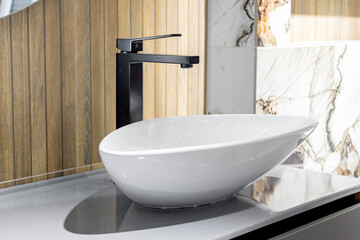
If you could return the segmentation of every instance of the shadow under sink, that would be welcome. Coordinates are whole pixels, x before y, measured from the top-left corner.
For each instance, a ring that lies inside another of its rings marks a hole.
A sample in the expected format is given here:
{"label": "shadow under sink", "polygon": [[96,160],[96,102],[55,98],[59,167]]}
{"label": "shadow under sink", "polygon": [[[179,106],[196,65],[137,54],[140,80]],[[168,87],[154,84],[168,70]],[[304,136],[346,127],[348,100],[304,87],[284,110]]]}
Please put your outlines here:
{"label": "shadow under sink", "polygon": [[64,225],[65,229],[71,232],[81,234],[98,234],[123,232],[156,228],[199,221],[221,216],[252,208],[255,204],[250,200],[240,196],[237,196],[222,202],[195,208],[163,210],[159,209],[147,208],[134,203],[120,192],[115,185],[114,185],[96,193],[84,200],[75,207],[66,218]]}

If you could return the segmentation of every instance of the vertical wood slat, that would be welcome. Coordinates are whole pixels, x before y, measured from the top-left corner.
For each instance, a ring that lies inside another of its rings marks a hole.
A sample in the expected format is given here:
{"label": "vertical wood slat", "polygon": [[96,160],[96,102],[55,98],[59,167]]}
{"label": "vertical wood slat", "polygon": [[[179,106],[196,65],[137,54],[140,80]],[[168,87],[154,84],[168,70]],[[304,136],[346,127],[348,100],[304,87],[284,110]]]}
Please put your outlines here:
{"label": "vertical wood slat", "polygon": [[[47,147],[46,124],[46,97],[45,74],[45,51],[44,46],[45,42],[44,35],[44,7],[43,0],[42,0],[29,9],[29,47],[30,91],[31,117],[31,136],[32,168],[32,175],[34,176],[47,173],[47,152],[46,145]],[[34,177],[33,181],[46,179],[46,175],[39,177]]]}
{"label": "vertical wood slat", "polygon": [[129,38],[130,36],[130,16],[131,0],[118,0],[118,37],[121,38]]}
{"label": "vertical wood slat", "polygon": [[[180,66],[177,64],[168,64],[166,67],[166,116],[177,116],[177,109],[178,91],[177,87],[178,79],[178,70]],[[178,33],[178,15],[177,17],[178,9],[178,0],[166,0],[167,7],[166,12],[166,27],[167,33]],[[177,55],[178,45],[178,37],[172,38],[167,39],[166,45],[167,49],[167,54],[173,55]]]}
{"label": "vertical wood slat", "polygon": [[[63,165],[64,169],[70,169],[76,167],[77,154],[76,149],[77,142],[76,137],[76,113],[76,91],[75,66],[75,16],[74,1],[70,0],[63,0],[61,3],[61,51],[62,89],[62,106],[63,138]],[[70,174],[77,171],[67,171],[66,174]]]}
{"label": "vertical wood slat", "polygon": [[143,36],[143,9],[142,0],[131,0],[130,17],[131,15],[130,24],[130,37],[133,38],[138,38]]}
{"label": "vertical wood slat", "polygon": [[360,1],[356,0],[292,0],[292,18],[291,41],[326,41],[349,40],[359,40],[360,36]]}
{"label": "vertical wood slat", "polygon": [[75,68],[76,90],[76,127],[77,165],[75,166],[79,167],[91,164],[91,93],[90,88],[91,84],[90,73],[90,54],[91,50],[90,45],[90,4],[89,0],[78,0],[74,1],[75,25]]}
{"label": "vertical wood slat", "polygon": [[198,105],[198,113],[196,114],[205,114],[206,110],[205,90],[206,90],[205,80],[206,76],[205,77],[206,71],[206,35],[207,31],[206,30],[207,28],[206,24],[207,18],[207,1],[205,0],[200,0],[199,11],[198,15],[199,17],[199,25],[198,29],[199,35],[199,54],[200,60],[199,64],[198,89],[198,97],[197,101]]}
{"label": "vertical wood slat", "polygon": [[[178,31],[183,35],[178,41],[178,55],[188,55],[188,49],[189,27],[189,0],[178,0]],[[187,115],[188,101],[188,69],[183,69],[179,68],[178,71],[178,116]]]}
{"label": "vertical wood slat", "polygon": [[[199,15],[198,17],[199,9],[199,0],[190,0],[189,3],[189,38],[188,36],[189,45],[188,43],[189,49],[188,53],[191,57],[199,54],[199,34],[198,30],[199,26]],[[198,114],[198,106],[197,102],[198,98],[198,83],[199,65],[197,64],[190,69],[188,69],[188,115],[194,115]]]}
{"label": "vertical wood slat", "polygon": [[100,157],[98,151],[98,145],[105,135],[105,117],[104,100],[105,82],[104,65],[105,61],[104,50],[105,45],[104,40],[104,0],[98,0],[90,2],[91,16],[91,90],[92,88],[91,95],[92,117],[91,115],[92,123],[92,137],[91,154],[92,164],[96,163],[101,162]]}
{"label": "vertical wood slat", "polygon": [[[316,0],[309,0],[311,1],[307,1],[300,3],[307,7],[304,7],[303,9],[304,11],[308,11],[310,14],[309,18],[305,19],[305,21],[309,28],[307,29],[300,27],[298,28],[302,29],[302,35],[299,35],[306,38],[313,39],[315,39],[316,30],[315,29],[315,23],[317,20],[316,21],[315,11],[316,13],[315,4]],[[301,23],[303,20],[300,15],[299,22],[298,22],[302,27]]]}
{"label": "vertical wood slat", "polygon": [[[166,109],[167,111],[166,104],[167,101],[166,96],[167,96],[166,91],[167,90],[166,85],[167,69],[165,64],[160,64],[156,63],[155,66],[155,117],[166,117]],[[155,35],[163,35],[167,33],[166,24],[166,0],[155,0]],[[159,39],[155,41],[155,50],[156,54],[167,54],[167,39]]]}
{"label": "vertical wood slat", "polygon": [[[17,179],[31,176],[32,169],[31,158],[31,134],[30,111],[30,98],[29,93],[30,89],[29,82],[29,69],[28,54],[29,50],[28,27],[28,17],[27,10],[11,16],[11,35],[12,57],[13,93],[14,135],[14,146],[15,150],[14,154],[15,160],[15,174],[14,178]],[[31,178],[28,179],[16,181],[16,185],[30,182]]]}
{"label": "vertical wood slat", "polygon": [[[59,171],[63,169],[63,163],[62,152],[63,148],[62,141],[62,106],[61,63],[60,20],[60,1],[56,0],[45,0],[45,42],[46,64],[46,87],[47,97],[46,101],[47,105],[47,138],[48,160],[48,164],[47,171],[50,172]],[[49,178],[55,177],[62,174],[49,174]]]}
{"label": "vertical wood slat", "polygon": [[[14,179],[14,155],[13,122],[13,117],[12,90],[11,57],[11,46],[10,23],[10,16],[0,20],[0,117],[0,165],[0,182],[7,181]],[[13,182],[8,184],[1,184],[0,186],[5,187],[12,186]]]}
{"label": "vertical wood slat", "polygon": [[341,36],[339,38],[339,40],[343,40],[341,31],[343,27],[341,23],[342,16],[341,18],[342,12],[342,7],[338,7],[341,6],[341,1],[343,0],[334,0],[333,3],[335,7],[334,10],[333,32],[333,37],[332,35],[331,39],[336,39],[337,36]]}
{"label": "vertical wood slat", "polygon": [[118,8],[117,1],[105,1],[104,9],[105,21],[104,19],[105,37],[105,119],[106,123],[105,125],[105,129],[106,135],[116,129],[116,52],[117,52],[115,43],[118,33],[117,10]]}
{"label": "vertical wood slat", "polygon": [[[143,66],[143,99],[144,97],[143,106],[143,119],[151,119],[155,117],[155,67],[154,63],[144,63]],[[143,36],[155,36],[155,0],[143,0]],[[155,45],[154,41],[144,41],[143,45],[144,53],[155,53]]]}
{"label": "vertical wood slat", "polygon": [[[120,0],[116,1],[90,0],[73,1],[69,0],[41,0],[28,9],[11,17],[13,22],[8,19],[0,19],[1,33],[1,49],[0,69],[5,69],[9,65],[8,71],[1,71],[1,92],[0,114],[1,137],[7,136],[6,145],[1,144],[0,181],[11,181],[1,183],[1,187],[14,183],[12,179],[16,178],[19,184],[27,182],[90,170],[90,163],[93,170],[102,167],[98,152],[98,145],[102,138],[115,127],[115,44],[115,37],[136,37],[179,32],[184,35],[180,38],[165,39],[144,42],[145,53],[155,53],[189,55],[189,26],[191,22],[189,11],[189,0]],[[203,93],[200,78],[205,76],[199,69],[196,75],[194,93],[188,89],[189,69],[182,69],[177,65],[158,64],[156,74],[161,78],[155,78],[155,64],[144,64],[144,118],[151,118],[161,116],[188,115],[188,97],[192,93],[196,112],[201,112],[205,102],[199,102]],[[194,35],[198,42],[193,47],[198,49],[196,53],[202,59],[201,47],[205,45],[205,34],[194,28]],[[201,15],[201,4],[205,5],[205,0],[196,0],[200,5],[192,12],[199,15],[196,21],[200,27],[205,18],[205,14]],[[33,178],[26,176],[35,175],[40,175]],[[26,124],[30,125],[26,131]],[[34,157],[37,161],[31,162]]]}

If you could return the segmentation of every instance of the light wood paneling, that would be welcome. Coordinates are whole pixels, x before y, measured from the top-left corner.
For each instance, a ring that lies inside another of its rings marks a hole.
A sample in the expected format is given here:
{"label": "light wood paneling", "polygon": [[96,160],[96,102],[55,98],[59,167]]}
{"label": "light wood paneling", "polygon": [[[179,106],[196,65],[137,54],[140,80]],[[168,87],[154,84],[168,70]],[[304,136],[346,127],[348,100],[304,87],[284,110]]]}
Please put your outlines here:
{"label": "light wood paneling", "polygon": [[61,64],[61,40],[60,35],[61,31],[60,18],[60,1],[56,0],[45,0],[45,43],[46,65],[46,87],[47,97],[46,101],[47,105],[47,139],[48,161],[48,172],[53,172],[63,170],[63,147],[62,140],[63,142],[62,121],[62,99]]}
{"label": "light wood paneling", "polygon": [[98,153],[98,145],[105,135],[105,125],[104,127],[105,120],[104,97],[104,54],[104,8],[103,10],[104,4],[103,0],[92,0],[91,3],[91,79],[92,87],[91,85],[92,93],[92,153],[91,155],[92,159],[92,163],[97,163],[101,161],[100,157]]}
{"label": "light wood paneling", "polygon": [[[11,54],[11,37],[10,18],[6,17],[0,21],[0,117],[0,178],[0,182],[7,181],[14,179],[14,152],[13,117],[12,82],[11,63],[12,59]],[[1,187],[5,187],[13,185],[13,183],[5,184]]]}
{"label": "light wood paneling", "polygon": [[[167,99],[166,87],[167,81],[167,68],[166,64],[160,64],[156,63],[155,66],[155,117],[166,117],[167,105],[166,107]],[[167,0],[155,0],[155,35],[162,35],[167,34],[167,26],[166,22],[167,18]],[[167,54],[167,39],[160,39],[155,41],[155,53],[160,54]]]}
{"label": "light wood paneling", "polygon": [[[188,55],[189,23],[189,0],[178,0],[178,29],[182,36],[178,41],[178,55]],[[178,115],[182,116],[183,115],[187,115],[188,111],[188,69],[183,69],[179,68],[178,71],[178,104],[177,108],[178,110]],[[200,56],[200,61],[206,58],[204,57]]]}
{"label": "light wood paneling", "polygon": [[[178,89],[177,85],[178,79],[178,73],[179,65],[169,64],[168,63],[166,71],[166,116],[177,116],[177,111]],[[166,3],[167,4],[166,9],[166,27],[167,33],[178,33],[178,0],[167,0]],[[166,44],[166,50],[167,54],[177,55],[178,45],[178,38],[168,38]]]}
{"label": "light wood paneling", "polygon": [[[200,0],[189,0],[189,19],[189,23],[188,42],[189,40],[188,48],[189,46],[188,54],[192,56],[198,55],[200,51],[199,50],[199,30],[198,32],[199,24],[199,8]],[[192,69],[188,69],[188,115],[194,115],[199,114],[197,101],[198,97],[198,86],[199,84],[198,79],[199,65],[194,65]]]}
{"label": "light wood paneling", "polygon": [[117,1],[104,1],[104,8],[105,18],[104,22],[105,38],[105,98],[105,129],[106,135],[116,129],[116,103],[115,99],[116,95],[116,81],[113,79],[116,79],[116,46],[114,43],[114,39],[116,39],[118,35],[118,22],[117,13],[118,5]]}
{"label": "light wood paneling", "polygon": [[[30,116],[30,99],[29,92],[30,94],[29,79],[29,61],[28,63],[29,54],[28,14],[27,15],[27,10],[18,14],[11,16],[11,26],[12,32],[11,37],[12,55],[13,101],[14,134],[15,174],[14,178],[17,179],[32,176],[30,134],[31,127]],[[30,180],[25,181],[19,181],[15,184],[20,184],[30,182]]]}
{"label": "light wood paneling", "polygon": [[76,93],[76,117],[77,163],[77,167],[83,166],[91,164],[91,118],[92,120],[91,111],[91,80],[90,75],[91,71],[90,64],[90,55],[91,51],[90,38],[90,4],[89,0],[74,0],[75,16],[75,65]]}
{"label": "light wood paneling", "polygon": [[144,42],[144,53],[191,55],[200,55],[200,64],[191,69],[181,69],[179,65],[144,63],[144,119],[148,118],[193,114],[203,114],[205,106],[205,50],[206,0],[119,0],[115,1],[99,0],[41,0],[29,8],[14,15],[0,20],[0,188],[91,170],[103,167],[98,152],[98,145],[104,136],[115,129],[115,107],[116,52],[115,41],[117,37],[124,38],[149,36],[173,33],[181,33],[182,37]]}
{"label": "light wood paneling", "polygon": [[72,169],[76,167],[76,101],[76,91],[75,68],[75,18],[74,1],[70,0],[61,1],[61,48],[62,52],[61,56],[62,84],[62,113],[63,135],[63,167],[66,169]]}
{"label": "light wood paneling", "polygon": [[[152,63],[144,63],[143,66],[144,71],[143,80],[143,98],[147,100],[143,102],[143,119],[150,119],[155,117],[155,65]],[[144,0],[143,4],[143,36],[155,36],[155,0]],[[144,41],[143,49],[144,47],[144,53],[150,54],[155,52],[155,45],[154,41]]]}
{"label": "light wood paneling", "polygon": [[291,41],[297,42],[306,41],[326,41],[349,40],[360,40],[360,0],[292,0],[291,34]]}
{"label": "light wood paneling", "polygon": [[[44,7],[43,0],[42,0],[29,9],[29,64],[30,86],[31,137],[32,173],[33,176],[44,174],[47,172],[47,157],[46,110],[45,60],[45,51],[44,47],[45,41]],[[34,177],[33,181],[46,179],[46,177]]]}

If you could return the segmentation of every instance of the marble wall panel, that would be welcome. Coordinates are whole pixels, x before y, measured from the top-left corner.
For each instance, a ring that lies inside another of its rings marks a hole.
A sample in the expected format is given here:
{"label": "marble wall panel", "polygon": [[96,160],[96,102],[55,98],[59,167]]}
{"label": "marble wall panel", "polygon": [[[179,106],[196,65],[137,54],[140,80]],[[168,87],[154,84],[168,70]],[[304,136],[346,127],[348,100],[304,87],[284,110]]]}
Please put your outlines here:
{"label": "marble wall panel", "polygon": [[290,41],[290,28],[291,6],[291,0],[258,0],[257,29],[257,46],[263,47],[274,46],[286,46]]}
{"label": "marble wall panel", "polygon": [[254,0],[208,0],[208,41],[207,43],[209,47],[253,47],[255,43],[255,26],[254,22],[255,16],[255,4]]}
{"label": "marble wall panel", "polygon": [[207,101],[206,110],[206,114],[254,113],[255,91],[255,26],[255,0],[208,0],[208,7],[207,63],[207,75],[206,82],[207,88],[206,97]]}
{"label": "marble wall panel", "polygon": [[209,47],[207,53],[208,60],[207,65],[207,114],[222,114],[245,113],[254,113],[255,91],[255,48],[213,48]]}
{"label": "marble wall panel", "polygon": [[260,114],[278,114],[310,116],[319,119],[319,125],[308,139],[286,162],[301,164],[305,167],[303,168],[358,177],[360,173],[359,157],[360,145],[360,101],[360,62],[357,57],[360,52],[360,44],[355,42],[322,46],[307,46],[283,48],[259,48],[257,54],[257,67],[256,112]]}

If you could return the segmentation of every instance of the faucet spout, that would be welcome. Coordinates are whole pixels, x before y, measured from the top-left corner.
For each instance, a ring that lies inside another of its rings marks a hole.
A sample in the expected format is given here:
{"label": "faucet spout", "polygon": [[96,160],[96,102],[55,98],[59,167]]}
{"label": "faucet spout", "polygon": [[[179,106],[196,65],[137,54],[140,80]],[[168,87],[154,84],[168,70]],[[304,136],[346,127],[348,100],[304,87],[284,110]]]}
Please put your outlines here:
{"label": "faucet spout", "polygon": [[182,34],[172,34],[168,35],[150,37],[135,39],[117,39],[117,46],[121,51],[120,53],[116,53],[116,129],[134,122],[142,120],[143,116],[143,62],[173,64],[179,64],[181,68],[190,68],[199,63],[199,56],[160,55],[158,54],[139,54],[138,51],[142,51],[143,46],[142,41],[146,40],[171,37],[178,37]]}
{"label": "faucet spout", "polygon": [[122,53],[128,55],[129,57],[130,62],[134,62],[138,63],[145,62],[159,63],[174,64],[179,64],[182,66],[188,66],[194,64],[198,64],[199,62],[199,56],[189,56],[169,55],[148,54],[128,53]]}

